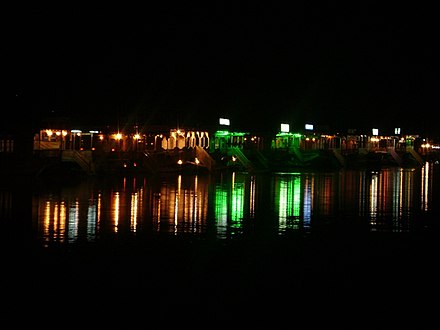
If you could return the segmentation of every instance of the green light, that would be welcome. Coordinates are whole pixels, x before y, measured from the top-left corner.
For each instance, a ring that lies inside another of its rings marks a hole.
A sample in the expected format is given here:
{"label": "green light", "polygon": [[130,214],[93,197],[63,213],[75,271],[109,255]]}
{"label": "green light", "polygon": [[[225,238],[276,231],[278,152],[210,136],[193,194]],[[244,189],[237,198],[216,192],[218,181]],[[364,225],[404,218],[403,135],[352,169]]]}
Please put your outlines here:
{"label": "green light", "polygon": [[298,229],[300,225],[298,225],[301,209],[301,180],[300,176],[296,175],[291,176],[285,176],[279,177],[278,188],[278,194],[276,197],[279,207],[278,211],[279,219],[279,230],[292,229]]}
{"label": "green light", "polygon": [[299,217],[300,216],[301,198],[301,182],[300,177],[296,176],[298,177],[294,177],[293,186],[293,202],[292,204],[293,208],[292,210],[293,214],[291,214],[295,217]]}
{"label": "green light", "polygon": [[276,137],[285,137],[287,136],[301,138],[303,135],[300,133],[283,132],[281,132],[276,134]]}
{"label": "green light", "polygon": [[230,132],[228,131],[216,131],[214,135],[217,137],[221,136],[225,136],[230,135]]}
{"label": "green light", "polygon": [[241,220],[243,217],[244,194],[244,187],[243,183],[234,183],[232,188],[231,205],[231,219],[235,225],[239,222],[239,227],[241,227]]}
{"label": "green light", "polygon": [[220,185],[215,187],[215,214],[216,226],[217,232],[223,236],[226,232],[228,216],[228,206],[227,202],[228,198],[227,190],[223,188]]}
{"label": "green light", "polygon": [[235,136],[242,136],[249,135],[249,133],[243,132],[230,132],[226,130],[218,130],[220,131],[216,131],[214,135],[215,137],[230,136],[234,137]]}

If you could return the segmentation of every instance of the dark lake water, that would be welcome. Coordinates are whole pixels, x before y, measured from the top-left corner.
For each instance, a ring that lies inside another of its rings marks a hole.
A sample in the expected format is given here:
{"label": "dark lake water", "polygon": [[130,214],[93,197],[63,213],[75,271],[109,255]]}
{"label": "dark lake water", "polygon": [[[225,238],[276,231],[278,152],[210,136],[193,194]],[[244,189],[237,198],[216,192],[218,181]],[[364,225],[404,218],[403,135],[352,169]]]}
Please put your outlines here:
{"label": "dark lake water", "polygon": [[[308,172],[276,173],[269,175],[251,175],[247,173],[229,172],[212,175],[171,174],[167,176],[91,178],[65,183],[61,180],[54,182],[38,182],[32,193],[32,226],[34,234],[46,247],[55,244],[74,244],[80,242],[94,242],[109,238],[114,239],[147,238],[153,235],[167,235],[218,240],[232,240],[255,234],[280,236],[295,232],[307,233],[327,227],[337,227],[343,231],[343,226],[369,231],[406,232],[430,226],[430,216],[437,213],[438,192],[436,167],[428,162],[424,167],[419,169],[391,168],[373,172],[369,171],[349,170],[330,172]],[[19,202],[16,207],[28,208]]]}
{"label": "dark lake water", "polygon": [[[432,292],[438,289],[437,281],[439,202],[439,164],[427,163],[422,167],[413,169],[388,168],[377,171],[351,170],[257,174],[226,172],[211,174],[176,174],[128,177],[121,176],[78,178],[67,176],[56,179],[5,178],[0,185],[0,231],[2,236],[1,255],[7,271],[3,271],[4,283],[10,283],[27,292],[63,292],[70,290],[120,289],[143,290],[161,306],[160,315],[166,317],[171,309],[182,311],[178,306],[192,306],[207,315],[228,319],[233,316],[225,311],[233,307],[253,305],[260,312],[273,307],[271,301],[296,297],[300,299],[352,299],[362,297],[384,298],[384,291],[395,297]],[[283,303],[278,307],[286,313],[290,304]]]}

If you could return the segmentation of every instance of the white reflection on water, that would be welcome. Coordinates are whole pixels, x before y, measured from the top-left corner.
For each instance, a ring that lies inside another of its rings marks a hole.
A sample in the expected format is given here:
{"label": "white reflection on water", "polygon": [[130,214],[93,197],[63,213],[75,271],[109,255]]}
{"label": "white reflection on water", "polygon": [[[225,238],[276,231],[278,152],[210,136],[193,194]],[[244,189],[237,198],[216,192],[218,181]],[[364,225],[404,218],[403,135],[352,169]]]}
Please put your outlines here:
{"label": "white reflection on water", "polygon": [[405,222],[413,211],[415,186],[415,178],[416,172],[412,169],[389,169],[371,174],[370,185],[370,191],[366,198],[369,199],[370,207],[370,224],[373,230],[378,230],[389,229],[395,231],[400,231],[407,230],[408,223]]}
{"label": "white reflection on water", "polygon": [[378,183],[379,179],[377,173],[374,173],[371,177],[369,196],[370,200],[370,208],[369,206],[370,214],[370,225],[374,226],[376,225],[376,221],[378,202]]}
{"label": "white reflection on water", "polygon": [[432,188],[430,189],[432,185],[433,175],[430,175],[430,168],[432,165],[432,163],[430,167],[430,163],[427,162],[422,168],[422,172],[421,199],[421,207],[423,211],[427,211],[429,208],[429,203],[431,195],[430,195]]}
{"label": "white reflection on water", "polygon": [[71,243],[80,240],[93,241],[106,235],[141,235],[147,233],[210,235],[222,239],[243,235],[252,230],[270,231],[282,235],[290,231],[311,230],[323,223],[330,223],[334,220],[364,223],[372,230],[409,231],[421,212],[428,212],[432,204],[433,164],[427,163],[420,169],[406,169],[398,168],[384,169],[376,172],[364,171],[345,171],[325,173],[281,173],[268,176],[243,173],[223,173],[219,176],[179,175],[153,180],[130,180],[126,178],[116,179],[110,183],[86,181],[75,187],[62,187],[58,195],[49,190],[41,192],[38,196],[36,225],[43,240],[48,243],[53,242]]}
{"label": "white reflection on water", "polygon": [[303,187],[304,194],[302,208],[303,206],[303,225],[305,229],[309,229],[312,217],[312,210],[313,200],[314,182],[313,177],[306,176],[304,179],[304,189]]}
{"label": "white reflection on water", "polygon": [[[78,235],[79,217],[80,206],[78,200],[75,200],[69,208],[69,212],[67,226],[68,224],[67,231],[67,237],[69,242],[73,242],[77,239]],[[84,220],[88,220],[90,219],[86,219]]]}

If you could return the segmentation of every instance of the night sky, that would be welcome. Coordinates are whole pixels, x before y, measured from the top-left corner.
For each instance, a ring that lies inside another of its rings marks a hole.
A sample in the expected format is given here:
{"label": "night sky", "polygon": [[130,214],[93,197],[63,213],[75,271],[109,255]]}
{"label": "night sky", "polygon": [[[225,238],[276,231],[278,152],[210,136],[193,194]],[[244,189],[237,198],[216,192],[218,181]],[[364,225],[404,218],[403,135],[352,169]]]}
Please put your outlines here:
{"label": "night sky", "polygon": [[[6,47],[4,53],[7,84],[7,107],[11,107],[15,119],[38,121],[49,116],[67,117],[80,124],[103,126],[117,123],[136,122],[142,125],[174,125],[200,127],[216,125],[219,117],[229,118],[233,127],[245,130],[277,131],[281,122],[289,123],[292,128],[303,128],[305,123],[326,127],[333,131],[374,127],[389,129],[400,127],[407,131],[438,135],[435,121],[431,118],[437,110],[436,66],[434,47],[437,42],[435,10],[419,3],[387,5],[382,2],[341,3],[287,2],[208,2],[202,4],[159,2],[153,5],[147,2],[141,7],[116,7],[88,8],[74,6],[67,8],[11,8],[4,12],[5,20],[1,23]],[[23,119],[21,113],[25,110],[32,114]]]}

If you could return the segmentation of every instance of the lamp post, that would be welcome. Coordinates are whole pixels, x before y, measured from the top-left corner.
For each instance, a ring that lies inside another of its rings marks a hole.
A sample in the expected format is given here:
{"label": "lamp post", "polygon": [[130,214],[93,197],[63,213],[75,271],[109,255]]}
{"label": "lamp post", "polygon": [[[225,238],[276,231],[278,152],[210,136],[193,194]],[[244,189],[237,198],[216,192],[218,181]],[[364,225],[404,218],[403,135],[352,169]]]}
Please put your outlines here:
{"label": "lamp post", "polygon": [[79,130],[73,129],[75,130],[71,130],[72,136],[72,141],[73,147],[72,145],[72,150],[76,150],[76,136],[80,137],[82,132],[83,131]]}
{"label": "lamp post", "polygon": [[62,149],[65,150],[66,148],[66,142],[65,140],[67,135],[67,131],[63,130],[61,134],[62,136]]}
{"label": "lamp post", "polygon": [[93,143],[93,138],[95,133],[99,133],[98,131],[92,130],[90,132],[89,130],[90,136],[90,150],[92,151],[94,150]]}
{"label": "lamp post", "polygon": [[134,150],[136,154],[138,151],[138,146],[140,139],[140,135],[141,134],[137,133],[133,136],[134,144],[135,144],[134,147],[135,147]]}
{"label": "lamp post", "polygon": [[121,144],[122,134],[118,132],[119,133],[115,134],[115,138],[117,142],[118,156],[120,160],[121,158]]}

